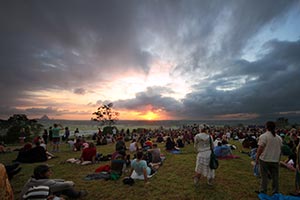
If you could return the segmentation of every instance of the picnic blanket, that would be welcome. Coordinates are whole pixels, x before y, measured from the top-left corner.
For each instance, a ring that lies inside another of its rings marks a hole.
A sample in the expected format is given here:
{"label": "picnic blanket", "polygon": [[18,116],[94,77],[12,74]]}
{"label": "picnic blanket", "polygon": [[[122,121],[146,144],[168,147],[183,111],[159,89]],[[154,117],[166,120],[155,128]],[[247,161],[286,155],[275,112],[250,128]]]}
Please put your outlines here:
{"label": "picnic blanket", "polygon": [[172,150],[168,152],[171,152],[169,153],[176,154],[180,154],[182,152],[179,150]]}
{"label": "picnic blanket", "polygon": [[300,198],[300,197],[294,196],[288,196],[278,193],[271,196],[266,195],[268,194],[261,193],[259,194],[258,195],[259,199],[262,200],[299,200]]}
{"label": "picnic blanket", "polygon": [[234,155],[226,155],[228,156],[220,157],[216,157],[221,160],[235,159],[240,158],[240,156]]}
{"label": "picnic blanket", "polygon": [[102,179],[107,180],[111,179],[111,174],[103,171],[104,172],[97,173],[89,174],[83,179],[86,180],[97,180]]}

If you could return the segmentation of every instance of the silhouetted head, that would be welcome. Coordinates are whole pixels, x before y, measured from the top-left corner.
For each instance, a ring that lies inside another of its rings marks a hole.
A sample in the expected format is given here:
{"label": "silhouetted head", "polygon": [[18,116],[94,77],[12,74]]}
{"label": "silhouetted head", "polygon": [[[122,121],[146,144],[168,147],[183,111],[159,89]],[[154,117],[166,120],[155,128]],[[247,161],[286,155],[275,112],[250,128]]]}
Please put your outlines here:
{"label": "silhouetted head", "polygon": [[50,175],[51,171],[50,167],[47,165],[38,165],[38,166],[34,168],[34,173],[33,177],[36,179],[48,179]]}
{"label": "silhouetted head", "polygon": [[266,129],[269,131],[275,136],[275,128],[276,126],[274,122],[272,121],[268,121],[266,124]]}
{"label": "silhouetted head", "polygon": [[143,152],[139,151],[138,153],[137,151],[137,159],[141,160],[143,157]]}

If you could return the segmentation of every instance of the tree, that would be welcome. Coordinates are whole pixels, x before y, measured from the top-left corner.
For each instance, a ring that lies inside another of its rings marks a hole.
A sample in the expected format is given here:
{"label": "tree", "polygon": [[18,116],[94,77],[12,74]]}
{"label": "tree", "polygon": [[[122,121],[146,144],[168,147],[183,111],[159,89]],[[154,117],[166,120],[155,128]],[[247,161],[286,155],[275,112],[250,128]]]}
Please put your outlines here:
{"label": "tree", "polygon": [[44,126],[40,124],[34,119],[28,119],[26,115],[24,114],[15,114],[12,116],[8,118],[10,119],[6,120],[1,120],[0,124],[0,128],[2,133],[1,138],[7,143],[12,143],[17,141],[19,137],[20,131],[23,127],[25,130],[26,138],[30,138],[31,136],[35,136],[39,134],[41,131],[43,127]]}
{"label": "tree", "polygon": [[100,122],[102,126],[103,125],[108,125],[110,127],[115,124],[118,119],[119,113],[120,112],[117,112],[112,109],[113,105],[113,103],[108,103],[110,104],[103,104],[102,106],[98,107],[97,111],[92,114],[97,116],[94,119],[92,116],[92,120],[95,121]]}

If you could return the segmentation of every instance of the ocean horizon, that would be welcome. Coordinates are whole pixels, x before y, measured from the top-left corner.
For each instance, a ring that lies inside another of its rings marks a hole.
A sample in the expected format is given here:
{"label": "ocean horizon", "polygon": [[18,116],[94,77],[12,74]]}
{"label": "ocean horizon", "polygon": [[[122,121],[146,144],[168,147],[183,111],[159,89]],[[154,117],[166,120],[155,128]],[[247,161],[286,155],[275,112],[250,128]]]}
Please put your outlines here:
{"label": "ocean horizon", "polygon": [[[263,120],[118,120],[115,124],[115,126],[132,126],[136,127],[140,126],[141,127],[145,126],[172,127],[179,127],[185,125],[201,124],[205,124],[213,126],[238,126],[245,125],[243,126],[252,125],[262,125],[266,122]],[[68,124],[74,126],[78,125],[82,125],[94,127],[103,127],[100,122],[98,122],[90,120],[75,120],[57,119],[53,119],[45,120],[37,119],[38,122],[44,125],[45,124],[50,125],[56,123],[61,124],[64,126]]]}
{"label": "ocean horizon", "polygon": [[[265,122],[261,121],[261,122],[257,121],[243,120],[224,120],[220,121],[214,120],[118,120],[114,125],[119,129],[123,129],[127,130],[128,129],[132,130],[133,129],[142,128],[153,129],[162,127],[165,128],[169,128],[176,129],[186,125],[202,124],[206,124],[212,126],[217,126],[221,127],[226,126],[242,126],[255,125],[259,126],[264,124]],[[55,123],[60,124],[64,127],[68,127],[72,135],[77,127],[82,135],[91,135],[98,132],[98,128],[102,128],[107,125],[101,125],[100,122],[89,120],[76,120],[54,119],[49,119],[45,120],[37,119],[38,122],[43,125],[46,130]]]}

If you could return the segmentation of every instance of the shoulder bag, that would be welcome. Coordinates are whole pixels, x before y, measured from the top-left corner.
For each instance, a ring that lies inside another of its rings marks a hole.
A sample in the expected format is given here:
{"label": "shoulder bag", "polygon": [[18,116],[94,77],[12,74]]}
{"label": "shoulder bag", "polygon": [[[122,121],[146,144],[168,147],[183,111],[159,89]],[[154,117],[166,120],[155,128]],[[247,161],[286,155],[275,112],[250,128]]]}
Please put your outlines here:
{"label": "shoulder bag", "polygon": [[209,165],[210,169],[217,169],[219,165],[218,159],[217,159],[216,155],[215,155],[212,147],[213,145],[212,146],[212,141],[211,136],[210,137],[209,135],[210,145],[211,152]]}

